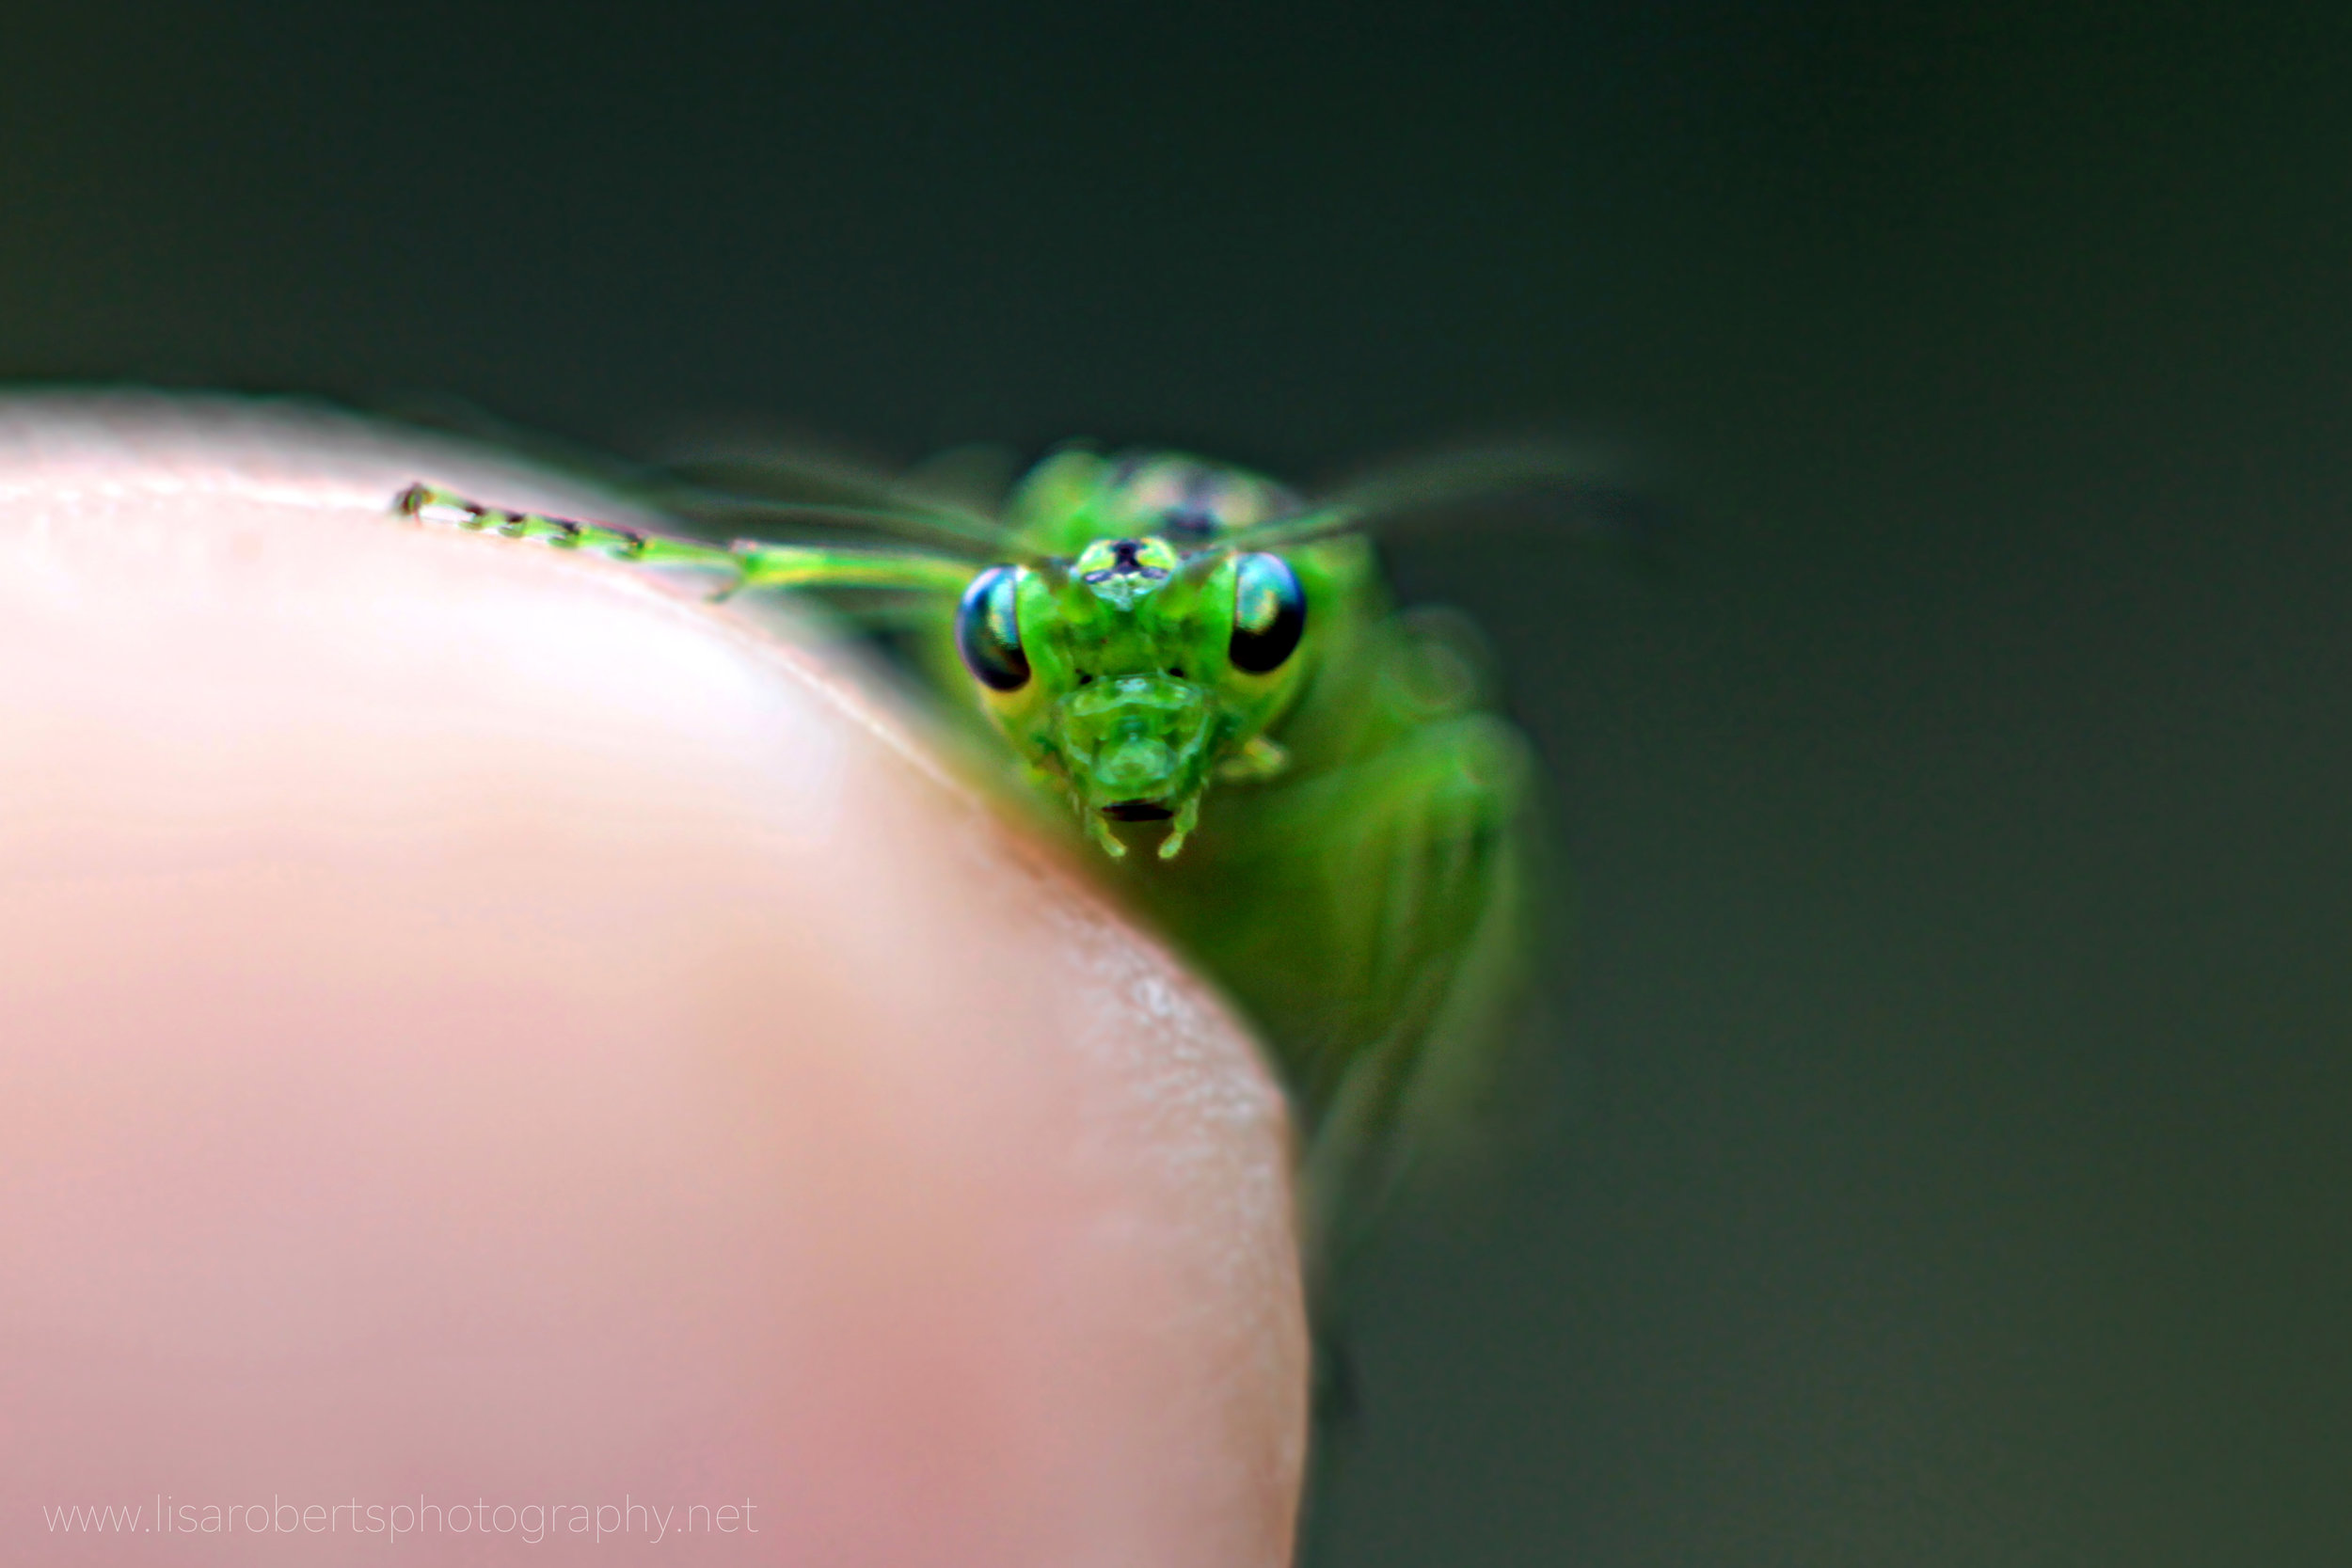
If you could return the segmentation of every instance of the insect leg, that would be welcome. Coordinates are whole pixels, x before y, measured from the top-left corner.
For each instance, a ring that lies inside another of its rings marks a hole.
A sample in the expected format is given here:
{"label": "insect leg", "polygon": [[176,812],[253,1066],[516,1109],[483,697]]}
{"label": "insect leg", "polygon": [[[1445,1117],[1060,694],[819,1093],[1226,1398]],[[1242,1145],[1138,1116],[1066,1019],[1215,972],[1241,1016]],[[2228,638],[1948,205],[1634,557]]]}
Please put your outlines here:
{"label": "insect leg", "polygon": [[1271,795],[1255,844],[1263,852],[1263,874],[1249,879],[1249,911],[1229,934],[1237,947],[1277,966],[1239,988],[1281,1047],[1302,1117],[1301,1223],[1316,1355],[1307,1491],[1302,1511],[1302,1565],[1328,1560],[1327,1509],[1352,1446],[1356,1395],[1348,1354],[1346,1269],[1410,1167],[1469,1123],[1497,1053],[1519,966],[1528,895],[1526,809],[1532,770],[1520,733],[1492,713],[1452,713],[1405,726],[1356,762]]}
{"label": "insect leg", "polygon": [[1474,713],[1417,725],[1390,746],[1283,801],[1283,812],[1312,811],[1320,835],[1308,885],[1320,891],[1331,934],[1325,958],[1327,1023],[1319,1059],[1302,1064],[1311,1117],[1302,1186],[1311,1253],[1318,1273],[1335,1273],[1364,1236],[1406,1170],[1467,1118],[1488,1075],[1518,974],[1528,895],[1524,816],[1531,769],[1523,736],[1497,715]]}

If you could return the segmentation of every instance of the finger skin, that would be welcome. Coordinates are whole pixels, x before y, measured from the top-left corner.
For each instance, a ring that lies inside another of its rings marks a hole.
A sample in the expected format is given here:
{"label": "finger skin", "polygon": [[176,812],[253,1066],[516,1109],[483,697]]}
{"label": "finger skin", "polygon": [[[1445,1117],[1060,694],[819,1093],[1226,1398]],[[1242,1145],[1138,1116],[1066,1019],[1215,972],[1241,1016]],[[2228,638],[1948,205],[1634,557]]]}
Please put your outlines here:
{"label": "finger skin", "polygon": [[[1287,1559],[1304,1434],[1305,1351],[1280,1096],[1216,999],[1111,911],[1056,851],[1025,843],[930,762],[902,720],[824,658],[612,562],[393,520],[393,493],[426,478],[497,502],[614,515],[595,497],[474,451],[304,409],[205,400],[0,399],[0,1556],[62,1562],[158,1561],[156,1540],[53,1529],[44,1508],[164,1503],[190,1560],[440,1562],[652,1558],[668,1562],[1279,1564]],[[442,1508],[394,1540],[398,1506]]]}

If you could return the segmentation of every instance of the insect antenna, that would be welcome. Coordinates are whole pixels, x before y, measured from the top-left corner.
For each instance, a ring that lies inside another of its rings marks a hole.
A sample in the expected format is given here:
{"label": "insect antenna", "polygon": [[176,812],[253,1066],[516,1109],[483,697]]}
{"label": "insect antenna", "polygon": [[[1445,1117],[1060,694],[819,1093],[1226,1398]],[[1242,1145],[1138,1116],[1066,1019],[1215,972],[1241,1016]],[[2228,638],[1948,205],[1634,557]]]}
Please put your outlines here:
{"label": "insect antenna", "polygon": [[639,492],[665,513],[717,535],[757,534],[768,531],[806,530],[878,534],[976,563],[1025,559],[1000,529],[957,514],[913,507],[771,500],[674,483]]}
{"label": "insect antenna", "polygon": [[714,570],[730,576],[711,596],[721,600],[747,591],[780,589],[952,595],[961,592],[973,575],[969,563],[933,550],[855,548],[745,539],[723,545],[647,531],[486,506],[424,483],[415,483],[394,498],[394,511],[421,522],[542,542],[559,548],[583,549],[622,561],[652,566]]}
{"label": "insect antenna", "polygon": [[921,467],[903,479],[879,475],[857,465],[792,452],[723,451],[678,453],[660,468],[649,501],[675,515],[739,527],[821,525],[883,533],[976,561],[1001,558],[1006,530],[989,512],[945,498]]}
{"label": "insect antenna", "polygon": [[1462,508],[1524,500],[1537,503],[1531,515],[1556,522],[1564,516],[1578,531],[1618,544],[1640,543],[1662,525],[1667,515],[1656,499],[1613,475],[1590,451],[1554,442],[1534,441],[1456,449],[1377,469],[1305,511],[1235,530],[1216,539],[1210,548],[1217,552],[1277,549],[1354,533],[1396,537],[1461,518]]}

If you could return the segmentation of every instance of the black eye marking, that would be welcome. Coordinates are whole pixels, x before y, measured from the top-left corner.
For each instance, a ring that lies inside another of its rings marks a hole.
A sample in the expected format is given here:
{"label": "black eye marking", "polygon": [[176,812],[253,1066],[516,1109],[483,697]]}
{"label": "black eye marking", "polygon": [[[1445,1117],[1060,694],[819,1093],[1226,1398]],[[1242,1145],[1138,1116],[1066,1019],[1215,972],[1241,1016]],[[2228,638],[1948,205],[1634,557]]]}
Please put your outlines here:
{"label": "black eye marking", "polygon": [[1021,639],[1017,610],[1018,567],[995,566],[981,572],[966,588],[958,606],[954,636],[960,656],[975,678],[991,689],[1010,693],[1027,685],[1032,673]]}
{"label": "black eye marking", "polygon": [[1278,669],[1294,654],[1303,635],[1307,607],[1302,586],[1290,565],[1277,555],[1253,553],[1241,556],[1236,562],[1234,616],[1228,655],[1236,670],[1263,675]]}

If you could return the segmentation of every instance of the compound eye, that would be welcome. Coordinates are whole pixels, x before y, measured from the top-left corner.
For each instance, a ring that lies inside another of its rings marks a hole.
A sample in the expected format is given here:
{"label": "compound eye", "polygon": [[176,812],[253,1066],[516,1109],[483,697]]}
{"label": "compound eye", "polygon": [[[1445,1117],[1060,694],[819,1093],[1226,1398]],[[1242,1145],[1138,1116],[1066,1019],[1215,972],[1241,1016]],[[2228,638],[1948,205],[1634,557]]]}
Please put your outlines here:
{"label": "compound eye", "polygon": [[1017,612],[1018,567],[997,565],[979,574],[965,590],[958,606],[955,626],[956,644],[961,659],[974,677],[991,689],[1008,693],[1024,688],[1031,678],[1030,664],[1022,644]]}
{"label": "compound eye", "polygon": [[1289,659],[1300,641],[1307,615],[1304,591],[1293,568],[1279,557],[1263,552],[1242,555],[1236,562],[1234,619],[1229,649],[1232,665],[1247,673],[1263,674],[1275,671]]}

